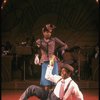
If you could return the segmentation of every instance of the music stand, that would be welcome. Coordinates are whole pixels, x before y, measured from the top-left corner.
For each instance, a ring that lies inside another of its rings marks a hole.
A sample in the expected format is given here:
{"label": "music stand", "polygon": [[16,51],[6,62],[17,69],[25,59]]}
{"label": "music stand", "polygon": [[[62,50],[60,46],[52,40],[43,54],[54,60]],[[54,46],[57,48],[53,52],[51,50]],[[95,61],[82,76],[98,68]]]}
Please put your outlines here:
{"label": "music stand", "polygon": [[[16,55],[26,56],[27,55],[31,55],[32,53],[32,51],[31,46],[17,46],[16,49]],[[24,81],[25,79],[25,67],[26,69],[25,65],[26,67],[25,62],[25,58],[24,61]]]}

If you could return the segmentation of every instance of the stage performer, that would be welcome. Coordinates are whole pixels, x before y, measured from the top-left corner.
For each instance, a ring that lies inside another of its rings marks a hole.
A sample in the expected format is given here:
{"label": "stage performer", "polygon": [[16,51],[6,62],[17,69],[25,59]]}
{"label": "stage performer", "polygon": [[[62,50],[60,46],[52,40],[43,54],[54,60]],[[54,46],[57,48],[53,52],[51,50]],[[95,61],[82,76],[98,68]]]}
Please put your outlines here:
{"label": "stage performer", "polygon": [[31,96],[35,96],[39,98],[41,100],[84,100],[83,95],[78,86],[75,82],[71,77],[72,72],[73,74],[74,69],[71,65],[67,64],[63,64],[62,66],[60,75],[53,75],[52,72],[54,68],[54,66],[48,65],[47,68],[45,76],[46,79],[48,80],[56,83],[56,85],[54,89],[47,91],[42,88],[38,86],[34,85],[29,86],[21,96],[19,100],[29,100],[27,99]]}
{"label": "stage performer", "polygon": [[[39,56],[39,54],[34,55],[36,56],[34,61],[36,65],[37,64],[40,64],[42,68],[41,69],[41,74],[40,85],[46,90],[48,90],[50,86],[55,85],[55,84],[50,81],[46,79],[45,78],[45,74],[47,67],[49,63],[49,61],[52,55],[55,55],[55,51],[58,46],[61,48],[62,54],[64,53],[64,50],[68,48],[67,44],[66,44],[56,37],[51,37],[52,34],[54,29],[56,28],[55,25],[51,24],[46,24],[48,25],[45,25],[42,29],[43,38],[41,39],[37,39],[36,42],[37,45],[40,50],[41,54],[40,52],[41,56]],[[54,66],[52,74],[53,72],[53,74],[57,74],[58,76],[58,68],[57,57],[55,57],[54,62]]]}

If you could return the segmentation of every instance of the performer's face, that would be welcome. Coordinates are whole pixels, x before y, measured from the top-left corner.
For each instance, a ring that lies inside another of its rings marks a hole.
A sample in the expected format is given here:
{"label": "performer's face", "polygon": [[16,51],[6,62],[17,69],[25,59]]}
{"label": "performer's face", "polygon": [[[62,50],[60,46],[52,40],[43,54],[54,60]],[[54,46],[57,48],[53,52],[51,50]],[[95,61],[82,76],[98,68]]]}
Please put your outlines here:
{"label": "performer's face", "polygon": [[69,77],[70,73],[69,74],[65,68],[62,68],[61,71],[61,75],[63,79],[65,79]]}
{"label": "performer's face", "polygon": [[47,31],[43,32],[43,34],[44,38],[49,39],[51,36],[51,32]]}

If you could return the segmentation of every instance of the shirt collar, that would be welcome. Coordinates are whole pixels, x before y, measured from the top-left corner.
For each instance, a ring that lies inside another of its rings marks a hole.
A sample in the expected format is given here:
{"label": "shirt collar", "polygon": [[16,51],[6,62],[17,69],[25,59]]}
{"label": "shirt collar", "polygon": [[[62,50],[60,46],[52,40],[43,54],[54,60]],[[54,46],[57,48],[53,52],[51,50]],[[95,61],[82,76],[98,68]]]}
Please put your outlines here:
{"label": "shirt collar", "polygon": [[65,82],[67,82],[73,79],[71,77],[67,77],[69,78],[65,79]]}

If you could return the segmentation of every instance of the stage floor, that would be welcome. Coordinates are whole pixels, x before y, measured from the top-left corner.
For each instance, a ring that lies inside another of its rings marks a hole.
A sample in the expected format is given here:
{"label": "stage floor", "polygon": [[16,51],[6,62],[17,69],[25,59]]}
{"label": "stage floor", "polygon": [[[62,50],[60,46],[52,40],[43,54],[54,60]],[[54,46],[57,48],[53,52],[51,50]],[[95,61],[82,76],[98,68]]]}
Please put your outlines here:
{"label": "stage floor", "polygon": [[[18,80],[12,80],[14,81],[6,82],[2,82],[1,93],[1,100],[19,100],[19,98],[24,91],[27,87],[34,84],[35,85],[39,85],[39,80],[24,80],[26,81]],[[99,100],[99,86],[98,82],[94,81],[84,80],[79,80],[81,81],[76,81],[76,82],[79,86],[79,87],[81,90],[84,96],[84,100]],[[32,97],[27,100],[39,100],[39,99],[33,96],[34,97]]]}
{"label": "stage floor", "polygon": [[[19,98],[23,92],[25,90],[2,90],[1,93],[1,100],[19,100]],[[82,92],[84,96],[84,100],[99,100],[99,89],[81,89]],[[34,97],[31,97],[27,100],[41,100],[37,98],[33,96]]]}

